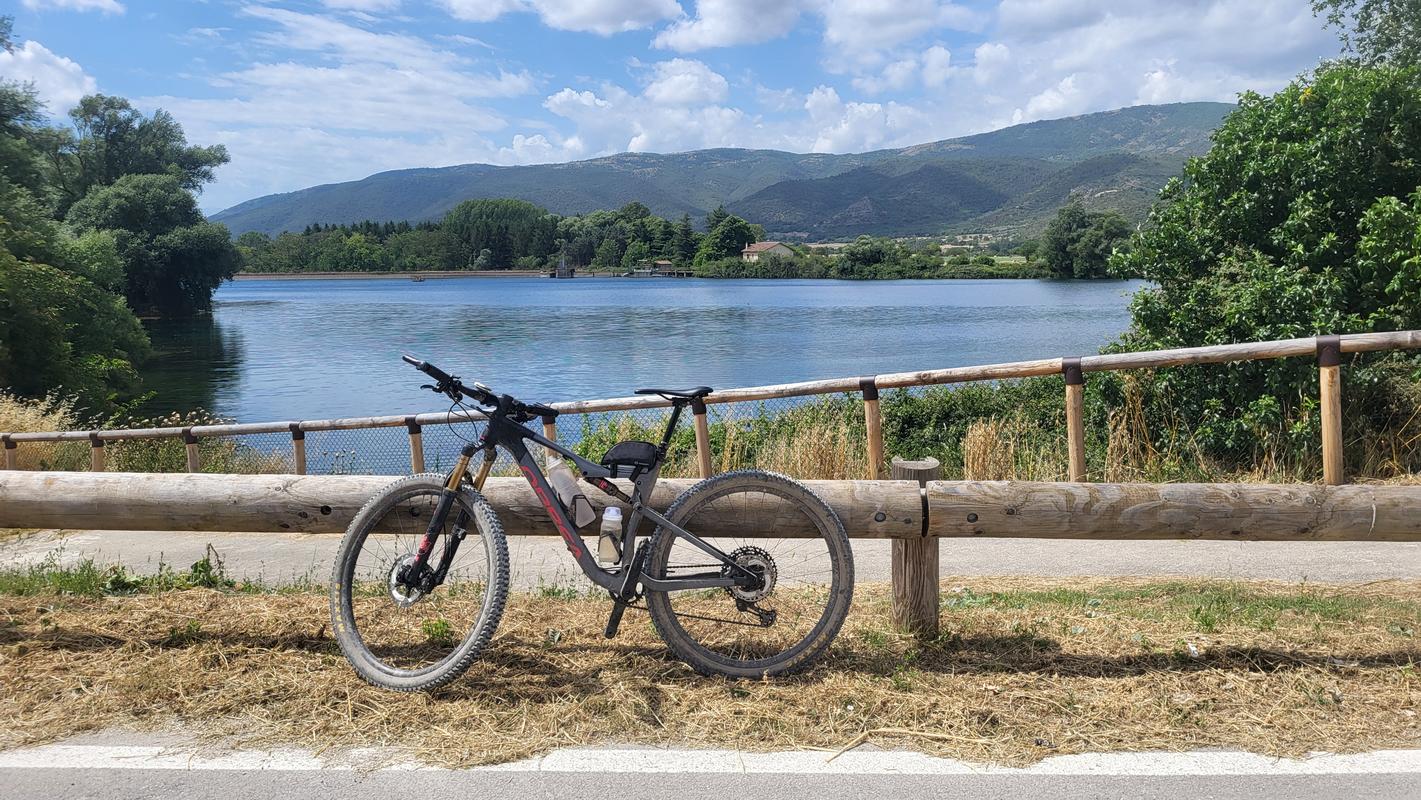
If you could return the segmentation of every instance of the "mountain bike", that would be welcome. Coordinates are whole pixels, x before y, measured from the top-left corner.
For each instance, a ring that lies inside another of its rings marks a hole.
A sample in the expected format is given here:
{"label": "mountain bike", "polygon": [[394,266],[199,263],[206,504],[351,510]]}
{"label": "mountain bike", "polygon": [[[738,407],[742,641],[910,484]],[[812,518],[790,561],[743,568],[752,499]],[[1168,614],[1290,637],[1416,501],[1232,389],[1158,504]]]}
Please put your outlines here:
{"label": "mountain bike", "polygon": [[[701,407],[711,388],[636,390],[669,401],[672,410],[660,442],[620,441],[596,464],[524,425],[536,419],[554,419],[558,412],[549,406],[521,401],[476,382],[472,386],[426,362],[407,355],[403,359],[435,381],[423,386],[461,405],[467,398],[478,405],[486,422],[479,437],[466,442],[448,474],[419,474],[396,481],[366,503],[350,524],[338,550],[330,591],[332,624],[339,646],[358,674],[371,684],[399,691],[431,690],[458,678],[481,655],[501,620],[509,589],[509,561],[505,534],[496,513],[481,493],[501,450],[510,455],[581,571],[613,601],[604,635],[613,638],[627,608],[644,609],[672,652],[701,674],[751,679],[783,675],[805,667],[824,652],[841,627],[853,598],[853,559],[845,529],[833,509],[804,485],[779,474],[744,469],[704,479],[682,493],[663,514],[649,504],[684,409]],[[611,553],[599,564],[534,454],[541,449],[551,459],[571,461],[585,481],[627,509],[625,524]],[[481,454],[478,471],[470,478],[470,464]],[[629,494],[613,480],[630,479]]]}

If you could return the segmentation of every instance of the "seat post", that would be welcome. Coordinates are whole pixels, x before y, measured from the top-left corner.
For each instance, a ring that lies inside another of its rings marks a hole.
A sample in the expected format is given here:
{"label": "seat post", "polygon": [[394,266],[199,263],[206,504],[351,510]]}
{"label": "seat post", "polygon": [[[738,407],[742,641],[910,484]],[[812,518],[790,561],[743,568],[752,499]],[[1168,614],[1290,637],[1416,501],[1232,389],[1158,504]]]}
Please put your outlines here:
{"label": "seat post", "polygon": [[669,420],[661,442],[658,449],[659,454],[663,459],[667,452],[673,434],[678,424],[680,415],[688,401],[683,399],[673,399],[673,412]]}

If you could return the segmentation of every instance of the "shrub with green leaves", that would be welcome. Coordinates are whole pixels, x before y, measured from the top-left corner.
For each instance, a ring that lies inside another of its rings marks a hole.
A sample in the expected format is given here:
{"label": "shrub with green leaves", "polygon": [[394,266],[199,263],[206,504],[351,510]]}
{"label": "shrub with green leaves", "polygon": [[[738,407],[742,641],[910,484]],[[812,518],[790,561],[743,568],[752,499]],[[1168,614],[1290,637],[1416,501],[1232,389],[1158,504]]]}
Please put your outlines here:
{"label": "shrub with green leaves", "polygon": [[[1215,134],[1211,152],[1187,163],[1183,176],[1168,184],[1148,223],[1112,263],[1117,272],[1142,276],[1155,284],[1133,299],[1133,325],[1115,349],[1138,350],[1421,327],[1421,220],[1417,213],[1421,184],[1421,70],[1331,62],[1268,98],[1248,92]],[[1300,453],[1317,441],[1316,366],[1305,358],[1159,371],[1153,393],[1178,399],[1198,442],[1215,456],[1245,460],[1257,450],[1261,431]],[[1350,425],[1394,416],[1409,399],[1415,360],[1395,356],[1352,359],[1344,368]]]}

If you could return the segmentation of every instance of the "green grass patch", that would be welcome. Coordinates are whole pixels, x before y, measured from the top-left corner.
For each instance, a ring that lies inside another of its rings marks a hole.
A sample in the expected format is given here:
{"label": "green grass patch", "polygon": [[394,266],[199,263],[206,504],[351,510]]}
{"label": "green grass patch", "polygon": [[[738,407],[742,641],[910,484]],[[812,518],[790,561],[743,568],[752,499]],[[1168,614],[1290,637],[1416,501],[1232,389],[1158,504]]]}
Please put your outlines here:
{"label": "green grass patch", "polygon": [[66,564],[61,562],[62,550],[53,551],[42,561],[33,565],[0,569],[0,594],[22,596],[59,595],[84,596],[88,597],[143,594],[197,588],[243,591],[254,591],[264,588],[251,582],[239,582],[227,576],[220,557],[209,544],[206,555],[185,569],[179,570],[166,563],[160,563],[153,574],[137,574],[120,564],[102,565],[88,557]]}

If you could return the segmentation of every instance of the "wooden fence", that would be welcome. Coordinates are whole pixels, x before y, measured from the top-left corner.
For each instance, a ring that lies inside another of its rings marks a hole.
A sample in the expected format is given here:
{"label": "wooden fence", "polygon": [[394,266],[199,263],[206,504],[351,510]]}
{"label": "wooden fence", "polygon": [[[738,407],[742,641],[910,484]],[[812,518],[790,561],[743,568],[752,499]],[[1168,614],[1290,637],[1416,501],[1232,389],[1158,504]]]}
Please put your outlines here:
{"label": "wooden fence", "polygon": [[[706,405],[855,392],[862,396],[871,479],[867,481],[808,481],[839,513],[852,536],[893,539],[894,616],[902,627],[921,633],[936,632],[938,543],[942,537],[1121,538],[1265,540],[1421,540],[1421,487],[1344,486],[1340,360],[1343,354],[1421,348],[1421,331],[1400,331],[1063,358],[805,382],[717,391],[692,407],[698,468],[704,478],[713,471]],[[91,473],[13,472],[0,475],[0,526],[145,530],[338,532],[367,498],[391,478],[378,476],[304,476],[306,432],[406,427],[412,471],[424,470],[423,425],[482,419],[479,413],[442,412],[378,417],[120,430],[2,433],[6,470],[15,470],[17,449],[29,443],[89,441]],[[1087,484],[1083,383],[1094,372],[1234,362],[1302,356],[1316,357],[1319,366],[1324,486],[1281,486],[1250,484]],[[893,461],[893,480],[881,480],[886,465],[879,405],[879,390],[1052,375],[1063,374],[1070,478],[1068,483],[940,481],[936,463]],[[127,440],[173,438],[185,441],[189,473],[199,473],[201,438],[289,432],[296,475],[105,474],[104,443]],[[521,479],[491,479],[486,490],[511,535],[551,534],[544,511]],[[668,407],[662,398],[639,396],[553,404],[563,416]],[[691,481],[668,478],[658,489],[652,503],[663,510]],[[772,532],[738,531],[736,535],[793,536],[793,530]],[[544,433],[554,436],[553,420],[544,420]]]}
{"label": "wooden fence", "polygon": [[[880,390],[1062,374],[1065,378],[1065,406],[1071,482],[1087,480],[1083,399],[1086,375],[1097,372],[1234,362],[1314,355],[1320,368],[1324,481],[1332,486],[1344,482],[1341,425],[1340,359],[1343,354],[1421,348],[1421,331],[1324,336],[1274,341],[1049,359],[802,382],[716,391],[692,407],[697,459],[700,476],[709,478],[713,463],[706,406],[853,392],[862,395],[870,479],[883,477],[886,465],[879,402]],[[483,419],[478,412],[437,412],[429,413],[353,418],[135,429],[0,433],[5,469],[16,469],[18,449],[27,443],[88,441],[92,471],[105,470],[105,443],[139,439],[182,439],[186,446],[188,472],[201,471],[199,439],[250,434],[290,433],[294,473],[306,474],[305,436],[308,432],[406,427],[408,433],[411,470],[417,472],[424,470],[423,425]],[[638,396],[551,404],[564,416],[670,407],[668,402],[658,397]],[[545,434],[555,436],[553,421],[544,419]]]}

